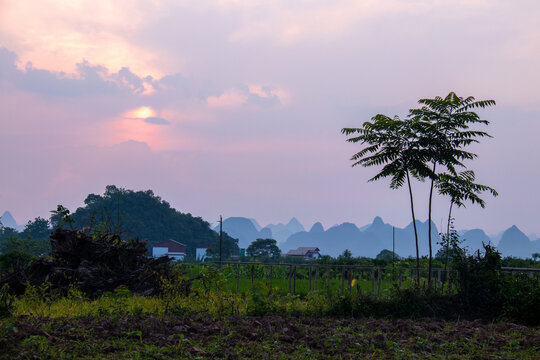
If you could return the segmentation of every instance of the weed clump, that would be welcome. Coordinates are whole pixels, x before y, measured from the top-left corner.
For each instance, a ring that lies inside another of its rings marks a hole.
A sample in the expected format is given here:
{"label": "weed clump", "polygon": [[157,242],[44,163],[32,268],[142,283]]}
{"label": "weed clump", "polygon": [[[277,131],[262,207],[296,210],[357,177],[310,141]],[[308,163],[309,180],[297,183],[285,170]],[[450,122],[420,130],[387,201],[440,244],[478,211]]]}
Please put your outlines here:
{"label": "weed clump", "polygon": [[7,283],[11,291],[17,294],[23,293],[28,285],[39,286],[46,282],[50,284],[51,289],[62,294],[67,294],[70,289],[76,287],[90,297],[96,297],[122,286],[137,294],[150,295],[159,293],[161,289],[161,278],[170,274],[170,259],[166,257],[154,258],[146,256],[146,241],[135,239],[124,241],[118,235],[102,234],[92,236],[80,231],[61,229],[57,229],[51,235],[51,253],[34,260],[29,266],[7,273],[0,281],[0,288]]}

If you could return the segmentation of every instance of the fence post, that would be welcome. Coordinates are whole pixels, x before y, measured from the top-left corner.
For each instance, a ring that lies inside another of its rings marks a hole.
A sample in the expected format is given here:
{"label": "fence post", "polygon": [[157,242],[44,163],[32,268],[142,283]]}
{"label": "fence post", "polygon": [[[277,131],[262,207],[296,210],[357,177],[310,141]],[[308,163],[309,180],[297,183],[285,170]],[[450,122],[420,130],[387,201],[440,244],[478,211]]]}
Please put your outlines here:
{"label": "fence post", "polygon": [[447,294],[450,294],[451,288],[451,283],[450,270],[447,270]]}
{"label": "fence post", "polygon": [[294,276],[293,281],[293,295],[295,295],[296,287],[296,266],[294,266],[293,275]]}
{"label": "fence post", "polygon": [[252,263],[251,270],[251,286],[253,292],[254,289],[254,266]]}
{"label": "fence post", "polygon": [[318,282],[319,272],[319,268],[317,265],[315,268],[315,292],[319,291],[318,290]]}
{"label": "fence post", "polygon": [[376,268],[372,267],[371,272],[372,286],[372,288],[371,292],[373,296],[375,293],[375,269]]}
{"label": "fence post", "polygon": [[312,276],[311,271],[312,273],[312,267],[310,266],[308,267],[309,277],[309,293],[311,292],[312,288]]}
{"label": "fence post", "polygon": [[274,266],[270,265],[269,282],[269,294],[273,293],[272,292],[272,288],[273,272],[273,267]]}
{"label": "fence post", "polygon": [[402,285],[402,272],[400,269],[399,274],[399,287],[398,287],[401,291]]}
{"label": "fence post", "polygon": [[345,269],[346,268],[342,267],[342,271],[341,284],[341,296],[345,295],[344,294],[344,287],[345,273]]}
{"label": "fence post", "polygon": [[378,274],[377,285],[377,297],[380,297],[381,284],[382,276],[382,269],[380,268],[377,269]]}
{"label": "fence post", "polygon": [[350,294],[352,294],[352,268],[349,268],[348,271],[348,289]]}
{"label": "fence post", "polygon": [[438,286],[440,286],[442,281],[441,276],[441,269],[438,269],[438,276],[437,274],[438,282]]}
{"label": "fence post", "polygon": [[329,298],[330,296],[330,277],[331,267],[329,266],[327,266],[327,294]]}
{"label": "fence post", "polygon": [[237,262],[237,277],[236,292],[238,295],[239,291],[240,275],[240,266]]}
{"label": "fence post", "polygon": [[289,277],[288,275],[289,281],[289,294],[292,294],[292,265],[290,265],[289,268]]}

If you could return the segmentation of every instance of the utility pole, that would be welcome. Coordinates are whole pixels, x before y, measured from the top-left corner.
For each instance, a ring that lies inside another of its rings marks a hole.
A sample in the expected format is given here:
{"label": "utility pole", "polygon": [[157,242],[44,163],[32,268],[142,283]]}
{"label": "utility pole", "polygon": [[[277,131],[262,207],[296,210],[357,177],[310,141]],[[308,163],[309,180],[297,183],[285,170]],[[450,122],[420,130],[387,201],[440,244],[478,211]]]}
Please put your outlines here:
{"label": "utility pole", "polygon": [[222,262],[222,217],[220,214],[220,221],[219,219],[220,225],[219,242],[220,260],[219,268],[221,268]]}

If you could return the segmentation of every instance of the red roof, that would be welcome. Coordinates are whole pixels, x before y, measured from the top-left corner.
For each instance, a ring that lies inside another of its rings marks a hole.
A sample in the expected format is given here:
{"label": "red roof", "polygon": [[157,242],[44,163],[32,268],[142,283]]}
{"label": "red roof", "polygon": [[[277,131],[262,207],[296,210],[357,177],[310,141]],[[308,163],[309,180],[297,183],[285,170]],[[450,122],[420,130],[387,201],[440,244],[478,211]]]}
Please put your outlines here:
{"label": "red roof", "polygon": [[164,247],[168,248],[168,252],[171,253],[185,253],[186,251],[186,245],[171,239],[164,241],[153,245],[153,247]]}

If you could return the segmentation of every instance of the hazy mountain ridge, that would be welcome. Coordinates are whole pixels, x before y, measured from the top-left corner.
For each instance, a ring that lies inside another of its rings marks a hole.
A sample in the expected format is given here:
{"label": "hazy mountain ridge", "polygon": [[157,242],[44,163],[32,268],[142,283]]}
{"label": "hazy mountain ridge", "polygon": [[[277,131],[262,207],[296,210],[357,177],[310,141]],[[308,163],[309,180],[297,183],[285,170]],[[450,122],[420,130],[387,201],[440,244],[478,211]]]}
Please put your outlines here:
{"label": "hazy mountain ridge", "polygon": [[540,240],[532,241],[522,232],[518,228],[514,225],[506,230],[503,234],[499,243],[497,247],[500,252],[505,256],[511,256],[524,258],[525,257],[530,257],[534,253],[540,253]]}
{"label": "hazy mountain ridge", "polygon": [[[239,240],[238,246],[241,248],[247,248],[252,242],[258,238],[272,238],[272,231],[266,227],[259,230],[251,219],[240,217],[230,217],[223,220],[222,226],[222,230],[230,236]],[[219,231],[219,225],[218,225],[212,229],[217,232]]]}
{"label": "hazy mountain ridge", "polygon": [[[327,254],[333,256],[337,256],[342,253],[345,249],[349,249],[354,256],[358,256],[375,257],[382,249],[392,249],[393,245],[393,230],[392,225],[384,223],[380,217],[376,217],[371,224],[358,228],[355,224],[349,223],[345,223],[334,226],[325,231],[311,232],[300,232],[292,235],[281,247],[284,252],[302,246],[316,246],[320,249],[322,254]],[[416,255],[416,248],[414,240],[414,229],[412,223],[405,228],[395,228],[395,252],[401,256]],[[418,229],[420,254],[425,256],[428,252],[428,237],[427,235],[428,225],[427,221],[423,222],[417,220],[416,224]],[[439,247],[436,243],[440,241],[437,229],[434,223],[432,223],[433,254],[435,254]]]}
{"label": "hazy mountain ridge", "polygon": [[282,243],[286,241],[291,235],[300,232],[305,231],[304,227],[297,219],[293,217],[286,225],[281,223],[277,224],[267,224],[266,228],[270,229],[273,237],[278,243]]}
{"label": "hazy mountain ridge", "polygon": [[[371,223],[360,227],[348,222],[337,224],[325,230],[321,223],[317,221],[307,232],[301,223],[294,217],[287,225],[281,224],[270,224],[258,231],[254,223],[257,220],[244,218],[229,218],[224,221],[223,230],[233,237],[238,238],[240,247],[246,247],[257,238],[275,238],[284,253],[301,246],[318,246],[322,254],[337,256],[348,248],[354,256],[361,256],[374,257],[383,249],[392,249],[393,229],[392,225],[384,222],[378,215]],[[532,241],[514,225],[508,229],[492,237],[488,236],[483,229],[458,230],[463,245],[470,253],[483,248],[483,244],[491,243],[496,246],[503,256],[530,257],[536,252],[540,252],[540,240]],[[412,222],[404,228],[395,227],[395,252],[404,257],[417,255],[414,237],[414,228]],[[429,251],[428,236],[428,222],[416,221],[419,240],[419,248],[420,256],[428,255]],[[440,239],[438,227],[432,222],[432,252],[434,256],[440,248]],[[290,232],[289,236],[285,239],[286,232]],[[291,232],[301,227],[301,231]],[[219,231],[219,226],[214,229]]]}
{"label": "hazy mountain ridge", "polygon": [[19,225],[9,211],[5,211],[1,217],[0,216],[0,221],[2,225],[2,226],[12,228],[20,232],[20,231],[24,230],[25,226],[26,225]]}

